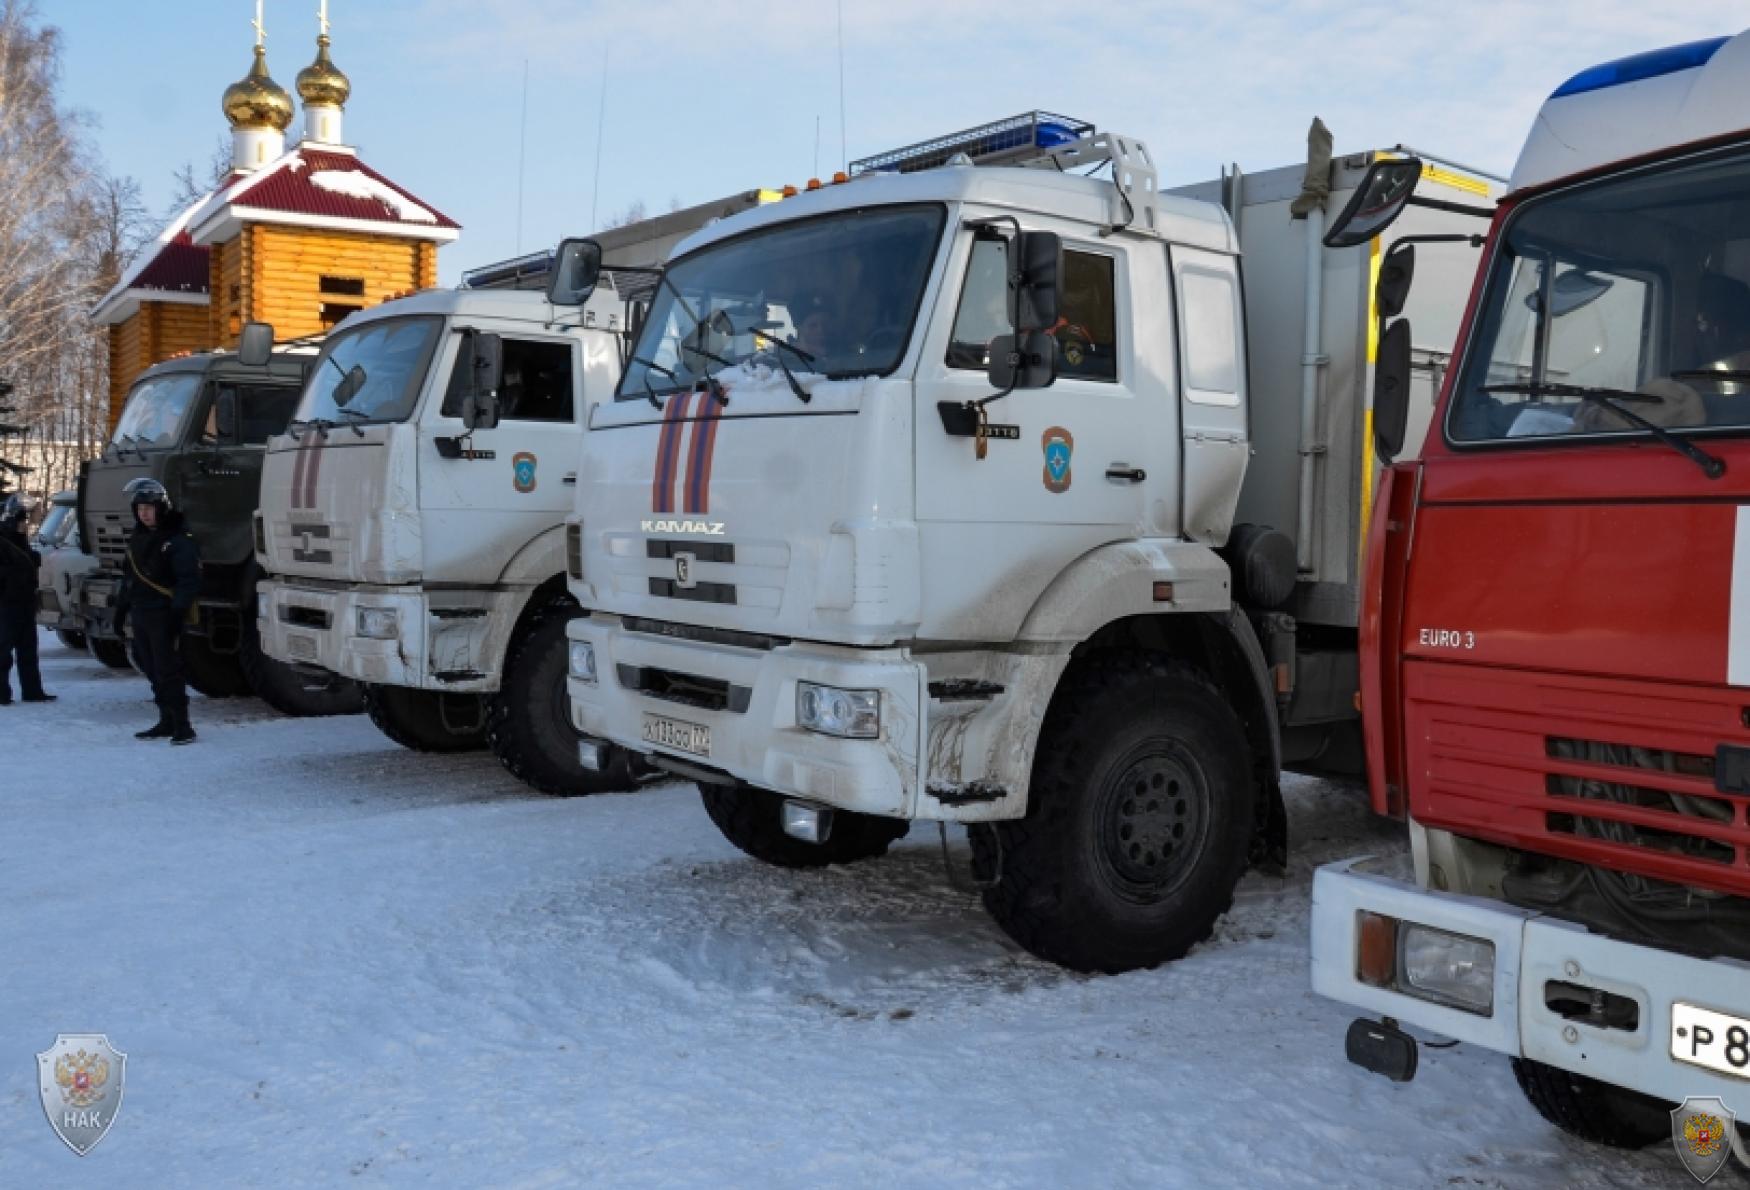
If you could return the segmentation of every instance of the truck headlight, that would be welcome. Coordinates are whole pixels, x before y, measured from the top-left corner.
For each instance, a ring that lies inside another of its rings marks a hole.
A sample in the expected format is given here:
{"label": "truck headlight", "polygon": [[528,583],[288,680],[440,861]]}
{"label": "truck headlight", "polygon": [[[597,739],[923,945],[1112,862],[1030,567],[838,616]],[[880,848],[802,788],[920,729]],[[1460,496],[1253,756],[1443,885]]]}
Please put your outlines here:
{"label": "truck headlight", "polygon": [[1492,942],[1406,922],[1400,931],[1399,990],[1407,994],[1483,1015],[1491,1015],[1495,964],[1494,947]]}
{"label": "truck headlight", "polygon": [[844,738],[872,739],[879,735],[880,693],[873,690],[847,690],[799,681],[797,689],[796,713],[798,724],[808,730]]}
{"label": "truck headlight", "polygon": [[592,642],[572,641],[569,644],[569,668],[570,676],[589,685],[594,685],[598,682],[595,653]]}
{"label": "truck headlight", "polygon": [[373,608],[361,607],[356,610],[356,635],[363,638],[392,640],[398,638],[398,611],[393,608]]}

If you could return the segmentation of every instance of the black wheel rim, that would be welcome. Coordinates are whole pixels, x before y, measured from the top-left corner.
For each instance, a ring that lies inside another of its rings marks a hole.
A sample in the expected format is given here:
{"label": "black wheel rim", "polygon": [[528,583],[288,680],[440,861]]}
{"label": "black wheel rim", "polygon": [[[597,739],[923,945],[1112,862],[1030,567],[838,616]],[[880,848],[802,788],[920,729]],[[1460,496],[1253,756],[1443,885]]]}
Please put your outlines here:
{"label": "black wheel rim", "polygon": [[1153,902],[1174,891],[1190,874],[1203,850],[1209,822],[1209,783],[1197,758],[1176,741],[1155,739],[1141,742],[1108,770],[1109,775],[1096,800],[1100,811],[1097,852],[1113,888],[1132,901]]}

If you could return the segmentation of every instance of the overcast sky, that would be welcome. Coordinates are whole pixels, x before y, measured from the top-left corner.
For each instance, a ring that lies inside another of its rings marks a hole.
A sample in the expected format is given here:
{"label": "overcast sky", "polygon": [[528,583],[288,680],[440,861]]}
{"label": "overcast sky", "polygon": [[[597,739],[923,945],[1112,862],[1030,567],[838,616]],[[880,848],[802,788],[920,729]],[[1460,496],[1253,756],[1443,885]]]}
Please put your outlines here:
{"label": "overcast sky", "polygon": [[[843,0],[843,140],[837,8],[831,0],[330,0],[335,60],[354,81],[345,134],[370,163],[464,225],[463,237],[440,254],[442,278],[583,232],[640,199],[654,211],[751,188],[804,182],[817,168],[825,175],[842,161],[1037,107],[1145,138],[1168,185],[1213,177],[1227,161],[1253,171],[1298,161],[1314,114],[1333,128],[1339,153],[1401,143],[1506,174],[1541,99],[1573,73],[1604,60],[1742,29],[1750,15],[1742,0],[1449,0],[1077,0]],[[43,17],[66,35],[64,99],[96,120],[95,141],[112,171],[137,176],[154,211],[164,210],[179,163],[205,163],[226,131],[219,94],[250,65],[252,0],[39,0]],[[270,69],[285,87],[313,56],[317,0],[265,0]],[[527,63],[526,153],[519,150]],[[597,142],[606,67],[605,135]]]}

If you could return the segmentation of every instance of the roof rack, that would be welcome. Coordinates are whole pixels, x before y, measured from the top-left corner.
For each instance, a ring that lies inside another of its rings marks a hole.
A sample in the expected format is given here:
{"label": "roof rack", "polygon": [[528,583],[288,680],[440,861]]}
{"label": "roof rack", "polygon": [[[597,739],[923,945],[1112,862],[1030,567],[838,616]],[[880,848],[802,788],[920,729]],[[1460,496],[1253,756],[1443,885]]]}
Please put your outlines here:
{"label": "roof rack", "polygon": [[1137,138],[1099,132],[1092,123],[1043,111],[1032,111],[855,161],[849,167],[853,177],[879,173],[909,173],[956,163],[958,157],[973,165],[1053,169],[1059,171],[1111,163],[1114,186],[1112,225],[1152,233],[1159,232],[1157,172],[1146,144]]}

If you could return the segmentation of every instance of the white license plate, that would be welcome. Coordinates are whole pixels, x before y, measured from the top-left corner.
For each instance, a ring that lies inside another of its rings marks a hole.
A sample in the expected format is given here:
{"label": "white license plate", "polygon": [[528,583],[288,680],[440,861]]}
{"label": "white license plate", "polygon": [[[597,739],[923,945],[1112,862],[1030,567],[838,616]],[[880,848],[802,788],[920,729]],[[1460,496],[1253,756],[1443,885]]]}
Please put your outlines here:
{"label": "white license plate", "polygon": [[711,755],[711,729],[705,726],[645,713],[642,724],[642,738],[644,742],[674,749],[703,757]]}
{"label": "white license plate", "polygon": [[1735,1077],[1750,1079],[1750,1020],[1679,1002],[1672,1005],[1671,1055],[1676,1060]]}
{"label": "white license plate", "polygon": [[90,606],[98,608],[103,608],[108,606],[110,601],[107,592],[99,590],[89,591],[87,596],[87,600]]}
{"label": "white license plate", "polygon": [[315,660],[318,654],[317,643],[314,638],[300,635],[287,635],[287,651],[292,657],[302,659]]}

